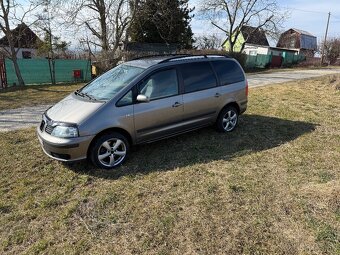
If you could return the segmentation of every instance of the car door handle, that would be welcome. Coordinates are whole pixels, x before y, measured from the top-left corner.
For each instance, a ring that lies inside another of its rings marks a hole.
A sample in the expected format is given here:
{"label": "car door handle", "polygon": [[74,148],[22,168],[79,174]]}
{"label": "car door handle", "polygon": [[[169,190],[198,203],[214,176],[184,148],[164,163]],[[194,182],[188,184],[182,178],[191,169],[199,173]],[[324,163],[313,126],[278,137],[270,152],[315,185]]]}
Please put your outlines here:
{"label": "car door handle", "polygon": [[216,93],[215,96],[216,98],[217,96],[217,98],[221,96],[221,94],[220,93]]}
{"label": "car door handle", "polygon": [[177,102],[176,102],[171,106],[174,107],[178,107],[182,105],[181,103]]}

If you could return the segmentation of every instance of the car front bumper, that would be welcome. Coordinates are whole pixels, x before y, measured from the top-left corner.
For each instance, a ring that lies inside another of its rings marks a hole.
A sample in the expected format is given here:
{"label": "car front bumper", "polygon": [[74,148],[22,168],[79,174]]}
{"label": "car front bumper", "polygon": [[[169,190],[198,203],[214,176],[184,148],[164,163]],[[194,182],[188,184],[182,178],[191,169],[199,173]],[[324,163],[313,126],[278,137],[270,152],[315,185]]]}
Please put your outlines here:
{"label": "car front bumper", "polygon": [[54,159],[65,162],[81,160],[86,158],[87,156],[88,149],[92,140],[95,136],[90,136],[71,138],[60,138],[52,136],[45,132],[42,132],[38,126],[37,129],[37,135],[43,150],[48,156]]}

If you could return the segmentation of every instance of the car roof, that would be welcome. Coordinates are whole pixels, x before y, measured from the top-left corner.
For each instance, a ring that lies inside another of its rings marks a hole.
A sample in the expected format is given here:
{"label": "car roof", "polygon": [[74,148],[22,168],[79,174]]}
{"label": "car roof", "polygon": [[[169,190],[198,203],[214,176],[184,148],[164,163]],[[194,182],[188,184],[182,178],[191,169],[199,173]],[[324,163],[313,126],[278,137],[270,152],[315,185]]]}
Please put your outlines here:
{"label": "car roof", "polygon": [[176,61],[187,62],[194,62],[198,60],[214,59],[229,58],[230,60],[230,57],[226,55],[193,55],[181,54],[179,55],[164,55],[148,56],[139,58],[129,61],[125,62],[124,64],[143,68],[147,68],[158,64],[165,63],[167,62],[172,63]]}

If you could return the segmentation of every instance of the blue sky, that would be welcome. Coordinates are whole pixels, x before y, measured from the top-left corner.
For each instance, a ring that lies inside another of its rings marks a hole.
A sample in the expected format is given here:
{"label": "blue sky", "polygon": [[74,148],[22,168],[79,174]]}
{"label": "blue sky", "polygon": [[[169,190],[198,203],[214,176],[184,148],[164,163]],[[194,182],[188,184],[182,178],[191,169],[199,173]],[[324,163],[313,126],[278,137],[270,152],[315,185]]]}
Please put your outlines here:
{"label": "blue sky", "polygon": [[[316,36],[319,40],[323,40],[327,22],[328,12],[331,12],[331,15],[328,35],[331,37],[340,36],[340,0],[286,0],[284,1],[277,1],[282,8],[286,8],[290,12],[290,16],[284,24],[284,29],[295,28],[305,30]],[[219,30],[210,25],[209,21],[205,21],[194,18],[191,23],[193,32],[194,32],[195,36],[217,33],[219,36],[224,37],[224,34]],[[199,7],[199,2],[203,0],[189,0],[190,6],[195,6],[197,11]]]}

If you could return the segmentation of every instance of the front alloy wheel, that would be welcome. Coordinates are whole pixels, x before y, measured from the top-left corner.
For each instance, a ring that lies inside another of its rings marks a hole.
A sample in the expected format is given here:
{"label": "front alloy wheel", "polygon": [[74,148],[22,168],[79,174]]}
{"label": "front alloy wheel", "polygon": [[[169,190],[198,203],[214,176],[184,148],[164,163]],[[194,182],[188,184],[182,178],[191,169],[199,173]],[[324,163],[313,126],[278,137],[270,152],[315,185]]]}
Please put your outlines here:
{"label": "front alloy wheel", "polygon": [[112,169],[118,166],[124,162],[128,154],[129,146],[127,139],[122,135],[118,133],[111,133],[113,134],[108,134],[101,137],[95,142],[91,152],[91,159],[93,163],[97,166],[101,168],[108,169]]}

